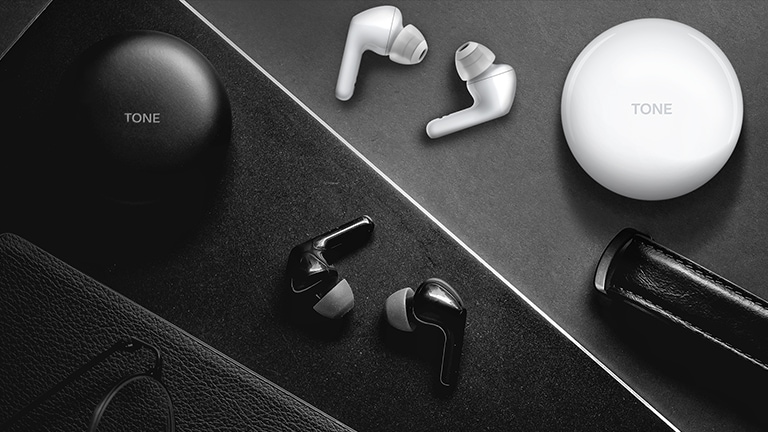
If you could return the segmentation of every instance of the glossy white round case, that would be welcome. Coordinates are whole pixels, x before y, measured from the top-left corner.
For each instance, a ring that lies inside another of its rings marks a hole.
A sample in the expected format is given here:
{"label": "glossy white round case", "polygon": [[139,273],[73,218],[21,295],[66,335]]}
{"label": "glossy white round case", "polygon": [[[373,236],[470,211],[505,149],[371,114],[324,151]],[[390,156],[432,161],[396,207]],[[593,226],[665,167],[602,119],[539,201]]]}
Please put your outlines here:
{"label": "glossy white round case", "polygon": [[561,117],[565,136],[571,151],[582,168],[601,185],[621,195],[642,200],[662,200],[676,197],[697,189],[717,174],[732,154],[740,133],[743,119],[743,104],[740,84],[731,63],[714,42],[696,29],[681,23],[664,19],[640,19],[620,24],[604,32],[586,46],[574,63],[566,79],[561,102]]}

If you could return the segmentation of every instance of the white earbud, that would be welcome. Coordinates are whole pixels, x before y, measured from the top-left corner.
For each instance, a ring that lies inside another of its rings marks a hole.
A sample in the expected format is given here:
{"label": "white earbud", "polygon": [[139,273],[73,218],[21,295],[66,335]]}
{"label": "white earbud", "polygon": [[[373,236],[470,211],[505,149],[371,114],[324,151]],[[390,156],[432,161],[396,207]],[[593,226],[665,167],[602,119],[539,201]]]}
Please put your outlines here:
{"label": "white earbud", "polygon": [[430,138],[438,138],[505,115],[509,112],[513,103],[516,89],[516,75],[514,70],[511,66],[504,64],[492,64],[496,57],[487,47],[475,42],[466,42],[455,52],[455,60],[456,68],[461,79],[467,82],[467,87],[474,100],[473,106],[431,121],[427,124],[426,131]]}
{"label": "white earbud", "polygon": [[393,6],[379,6],[360,12],[351,19],[336,87],[336,97],[343,101],[349,100],[353,94],[362,55],[364,51],[370,50],[380,55],[388,55],[392,61],[401,64],[410,65],[419,63],[424,57],[428,49],[425,38],[417,28],[409,24],[403,28],[401,11]]}

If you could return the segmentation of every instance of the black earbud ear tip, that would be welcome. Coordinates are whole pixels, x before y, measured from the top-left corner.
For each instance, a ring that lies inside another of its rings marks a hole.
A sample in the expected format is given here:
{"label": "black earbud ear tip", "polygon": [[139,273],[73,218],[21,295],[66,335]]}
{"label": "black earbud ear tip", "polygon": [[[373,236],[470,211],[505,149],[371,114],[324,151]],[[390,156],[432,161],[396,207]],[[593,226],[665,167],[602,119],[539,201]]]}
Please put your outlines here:
{"label": "black earbud ear tip", "polygon": [[410,288],[403,288],[390,295],[386,300],[385,309],[388,323],[400,331],[410,332],[414,331],[415,326],[410,317],[409,307],[415,292]]}
{"label": "black earbud ear tip", "polygon": [[322,316],[332,319],[338,319],[342,317],[352,309],[354,305],[354,296],[350,286],[346,279],[342,279],[324,296],[314,305],[313,309]]}

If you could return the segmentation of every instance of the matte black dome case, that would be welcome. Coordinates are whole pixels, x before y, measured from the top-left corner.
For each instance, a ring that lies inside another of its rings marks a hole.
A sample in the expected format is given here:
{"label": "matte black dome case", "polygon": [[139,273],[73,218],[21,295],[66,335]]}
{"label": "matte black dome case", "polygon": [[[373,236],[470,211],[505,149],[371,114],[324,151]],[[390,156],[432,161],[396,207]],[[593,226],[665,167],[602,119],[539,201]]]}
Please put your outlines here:
{"label": "matte black dome case", "polygon": [[171,199],[178,195],[199,193],[200,179],[209,165],[229,142],[231,130],[231,109],[227,95],[212,65],[202,54],[185,41],[165,33],[150,31],[129,31],[109,37],[86,49],[70,66],[62,82],[60,105],[66,119],[65,129],[69,134],[67,145],[76,158],[76,168],[82,172],[85,187],[106,198],[120,203],[145,204]]}

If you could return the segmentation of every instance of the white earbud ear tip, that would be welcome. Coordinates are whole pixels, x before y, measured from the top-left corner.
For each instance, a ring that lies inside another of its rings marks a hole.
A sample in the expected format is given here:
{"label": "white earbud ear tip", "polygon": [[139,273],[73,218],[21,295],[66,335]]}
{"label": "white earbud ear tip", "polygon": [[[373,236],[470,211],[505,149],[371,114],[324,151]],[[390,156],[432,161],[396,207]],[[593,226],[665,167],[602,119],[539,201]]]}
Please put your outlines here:
{"label": "white earbud ear tip", "polygon": [[416,328],[409,318],[408,308],[410,307],[410,303],[414,295],[414,291],[410,288],[403,288],[390,295],[386,300],[385,309],[388,323],[400,331],[411,332]]}
{"label": "white earbud ear tip", "polygon": [[495,60],[495,55],[490,49],[479,43],[470,41],[462,45],[455,53],[455,64],[459,75],[462,80],[467,81],[479,75],[490,67]]}
{"label": "white earbud ear tip", "polygon": [[389,54],[390,59],[395,62],[400,64],[409,65],[420,63],[425,56],[428,50],[427,43],[422,33],[414,26],[410,24],[402,29],[394,41]]}

